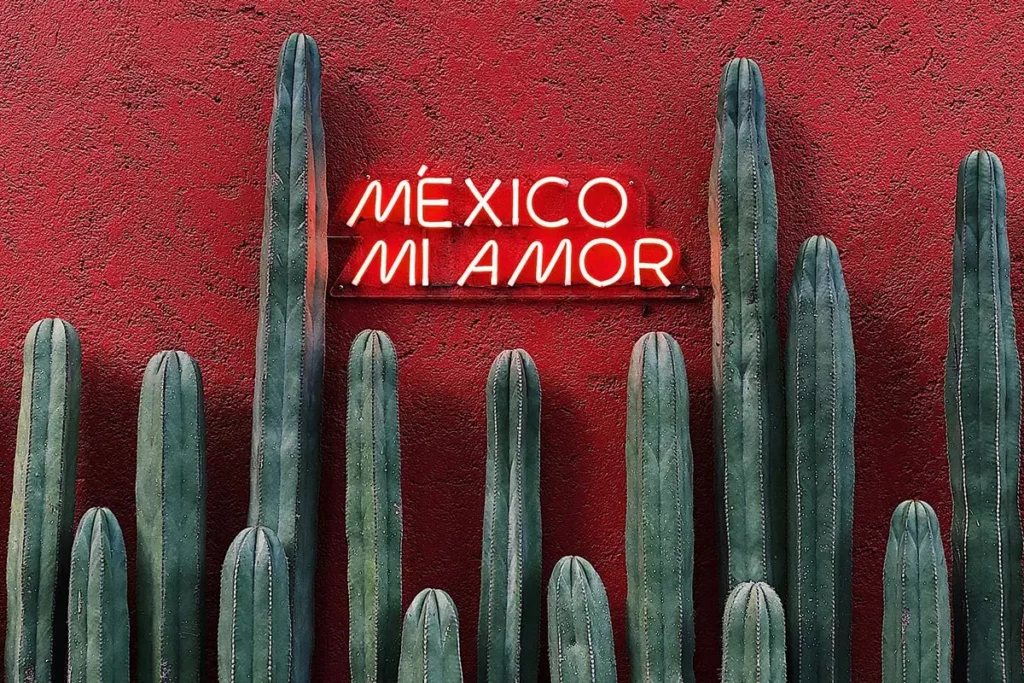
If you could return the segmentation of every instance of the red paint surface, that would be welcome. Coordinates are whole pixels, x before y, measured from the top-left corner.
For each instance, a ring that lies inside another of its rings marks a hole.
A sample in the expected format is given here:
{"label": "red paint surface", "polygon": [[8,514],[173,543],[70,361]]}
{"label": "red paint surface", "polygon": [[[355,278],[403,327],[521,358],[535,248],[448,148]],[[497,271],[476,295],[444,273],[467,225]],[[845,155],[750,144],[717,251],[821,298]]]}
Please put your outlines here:
{"label": "red paint surface", "polygon": [[[905,2],[792,3],[769,11],[711,2],[543,1],[223,2],[48,5],[8,2],[0,16],[0,165],[0,501],[10,493],[23,335],[39,316],[64,315],[80,330],[85,357],[78,509],[102,503],[116,510],[134,551],[133,489],[137,396],[146,359],[161,348],[185,348],[201,362],[206,379],[210,459],[209,616],[213,627],[220,557],[245,521],[265,145],[277,49],[290,30],[315,34],[324,56],[324,101],[331,199],[370,168],[468,170],[481,177],[532,166],[632,164],[644,173],[651,221],[680,230],[686,245],[686,266],[699,284],[708,284],[707,186],[719,68],[735,53],[757,58],[768,89],[768,124],[780,202],[780,289],[785,292],[800,241],[822,231],[840,244],[852,303],[858,378],[854,607],[856,680],[877,680],[880,668],[881,573],[889,513],[901,499],[921,495],[935,504],[945,527],[950,521],[941,390],[946,337],[956,163],[975,145],[998,150],[1007,170],[1014,283],[1024,282],[1024,237],[1015,229],[1024,210],[1024,11],[1013,3]],[[545,573],[563,553],[580,553],[592,560],[607,584],[616,632],[621,678],[625,680],[623,543],[625,378],[630,346],[643,331],[663,328],[678,337],[688,360],[696,476],[698,680],[716,679],[718,638],[710,419],[710,304],[706,288],[698,302],[525,303],[332,301],[329,312],[316,668],[322,681],[347,680],[343,440],[346,350],[357,331],[373,325],[389,332],[400,350],[406,599],[426,585],[446,588],[461,608],[464,665],[473,679],[485,440],[483,387],[490,360],[504,347],[522,345],[536,357],[544,389],[542,481]]]}

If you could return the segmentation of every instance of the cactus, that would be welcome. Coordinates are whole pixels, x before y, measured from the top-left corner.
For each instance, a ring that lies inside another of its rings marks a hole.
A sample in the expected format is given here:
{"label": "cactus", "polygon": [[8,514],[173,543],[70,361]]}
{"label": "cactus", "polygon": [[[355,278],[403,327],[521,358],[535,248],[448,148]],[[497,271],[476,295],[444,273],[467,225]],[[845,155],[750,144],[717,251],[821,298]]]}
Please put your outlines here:
{"label": "cactus", "polygon": [[784,411],[777,317],[777,210],[774,181],[766,133],[764,86],[759,69],[751,59],[734,59],[726,66],[721,77],[717,108],[717,126],[709,195],[709,223],[711,227],[713,305],[713,394],[720,543],[721,583],[725,592],[741,581],[767,581],[785,596],[786,498]]}
{"label": "cactus", "polygon": [[402,594],[402,521],[396,352],[390,338],[382,332],[364,331],[353,342],[349,363],[347,446],[346,536],[348,543],[348,583],[350,614],[349,654],[352,680],[361,683],[395,681],[401,644]]}
{"label": "cactus", "polygon": [[127,560],[122,531],[113,513],[107,508],[92,508],[83,516],[74,539],[71,558],[68,612],[69,649],[67,683],[128,683],[130,679],[129,650],[129,620],[127,598]]}
{"label": "cactus", "polygon": [[570,556],[561,558],[552,572],[548,586],[548,648],[551,683],[616,683],[616,667],[612,629],[608,602],[603,582],[591,564],[583,558]]}
{"label": "cactus", "polygon": [[17,434],[7,560],[6,683],[48,683],[63,679],[68,575],[73,528],[81,380],[81,354],[78,336],[73,327],[61,319],[47,319],[34,324],[25,341],[21,402]]}
{"label": "cactus", "polygon": [[541,397],[538,372],[530,355],[521,349],[502,352],[492,365],[487,382],[487,411],[488,441],[478,636],[478,679],[480,683],[503,681],[531,683],[538,678],[541,607],[541,527],[539,489],[539,436]]}
{"label": "cactus", "polygon": [[786,630],[782,604],[774,589],[762,582],[746,582],[736,586],[727,599],[723,619],[721,683],[783,683],[787,680],[786,657]]}
{"label": "cactus", "polygon": [[398,672],[397,683],[463,683],[459,644],[459,627],[457,610],[449,595],[440,589],[425,589],[415,597],[406,614],[402,632],[401,655]]}
{"label": "cactus", "polygon": [[952,539],[954,635],[954,679],[991,683],[1019,682],[1024,675],[1021,670],[1022,574],[1022,542],[1018,495],[1021,379],[1010,288],[1010,266],[1006,227],[1006,191],[1002,165],[994,153],[974,151],[960,163],[956,206],[952,298],[945,382],[945,405],[949,464],[953,502]]}
{"label": "cactus", "polygon": [[884,571],[884,609],[882,647],[882,683],[949,683],[951,647],[949,591],[946,565],[938,519],[930,505],[921,501],[906,501],[897,507],[892,517]]}
{"label": "cactus", "polygon": [[660,332],[643,335],[634,345],[629,371],[626,451],[627,475],[626,555],[628,587],[627,632],[631,679],[635,683],[674,681],[693,683],[694,625],[692,590],[694,552],[693,523],[692,455],[689,434],[688,390],[684,360],[677,342],[668,335]]}
{"label": "cactus", "polygon": [[203,677],[202,639],[205,605],[203,591],[205,556],[205,425],[202,380],[198,365],[187,353],[167,350],[152,357],[146,369],[141,392],[138,424],[136,499],[137,533],[136,599],[138,643],[137,683],[194,683]]}
{"label": "cactus", "polygon": [[262,527],[245,529],[236,536],[226,555],[222,569],[217,648],[218,656],[218,678],[220,683],[292,683],[289,673],[291,646],[289,595],[289,569],[283,545],[272,530]]}
{"label": "cactus", "polygon": [[849,299],[836,246],[825,237],[811,237],[803,244],[798,257],[789,300],[789,328],[787,348],[787,393],[789,436],[787,469],[789,478],[788,636],[794,680],[800,683],[849,682],[851,677],[852,553],[854,468],[853,435],[855,407],[855,370]]}
{"label": "cactus", "polygon": [[290,563],[293,630],[293,675],[295,683],[309,683],[313,642],[314,584],[324,346],[324,315],[327,269],[326,232],[327,206],[323,124],[320,115],[320,59],[316,43],[308,35],[292,34],[280,52],[268,147],[266,200],[260,275],[260,312],[258,332],[253,426],[249,525],[271,527],[282,541]]}

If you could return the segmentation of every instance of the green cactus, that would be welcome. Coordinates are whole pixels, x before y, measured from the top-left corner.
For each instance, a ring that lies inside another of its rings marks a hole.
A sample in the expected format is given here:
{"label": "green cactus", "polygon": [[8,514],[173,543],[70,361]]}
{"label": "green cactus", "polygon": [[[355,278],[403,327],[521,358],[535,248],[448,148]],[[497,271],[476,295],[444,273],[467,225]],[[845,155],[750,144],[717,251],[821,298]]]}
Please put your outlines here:
{"label": "green cactus", "polygon": [[217,648],[218,654],[218,679],[220,683],[294,683],[294,674],[290,679],[291,647],[289,596],[289,569],[283,546],[273,531],[263,527],[245,529],[236,536],[227,553],[222,568]]}
{"label": "green cactus", "polygon": [[396,352],[390,338],[382,332],[364,330],[353,342],[349,363],[347,446],[346,534],[348,545],[348,588],[350,611],[349,651],[352,680],[358,683],[389,682],[396,679],[401,642],[402,598],[402,508]]}
{"label": "green cactus", "polygon": [[612,628],[608,602],[603,582],[591,564],[581,557],[566,556],[557,563],[550,577],[547,596],[548,616],[548,648],[551,683],[616,683],[616,666]]}
{"label": "green cactus", "polygon": [[524,350],[503,351],[492,364],[487,383],[488,454],[487,459],[478,638],[478,679],[480,683],[503,681],[532,683],[538,678],[542,580],[541,571],[541,524],[539,491],[541,394],[538,374],[532,358]]}
{"label": "green cactus", "polygon": [[938,520],[933,509],[925,502],[908,500],[898,506],[893,514],[885,559],[884,582],[884,609],[882,645],[882,683],[950,683],[951,636],[949,592],[946,563]]}
{"label": "green cactus", "polygon": [[849,301],[837,248],[825,237],[812,237],[805,241],[798,256],[789,301],[789,327],[787,349],[787,395],[789,430],[788,459],[789,490],[788,631],[793,678],[800,683],[849,682],[851,677],[852,555],[854,472],[853,435],[855,411],[855,366]]}
{"label": "green cactus", "polygon": [[81,381],[81,354],[78,336],[71,324],[57,318],[38,321],[29,332],[25,342],[21,402],[17,434],[7,560],[6,683],[48,683],[63,679],[68,575],[73,529]]}
{"label": "green cactus", "polygon": [[736,586],[727,599],[723,619],[721,683],[783,683],[787,680],[786,655],[786,630],[782,604],[775,591],[763,582],[746,582]]}
{"label": "green cactus", "polygon": [[692,455],[689,434],[689,400],[685,364],[678,343],[666,333],[646,333],[634,345],[629,369],[626,449],[627,473],[626,556],[628,585],[627,630],[631,680],[635,683],[674,681],[693,683],[694,625],[692,590],[694,552],[693,521]]}
{"label": "green cactus", "polygon": [[260,275],[260,302],[254,406],[249,524],[273,529],[285,548],[291,569],[291,584],[294,683],[309,683],[313,643],[314,613],[314,585],[324,353],[324,312],[327,281],[326,221],[327,217],[326,174],[323,126],[320,114],[320,59],[316,43],[308,35],[292,34],[280,52],[268,147],[266,200]]}
{"label": "green cactus", "polygon": [[734,59],[725,68],[721,78],[717,109],[717,127],[709,194],[709,222],[711,229],[713,304],[712,372],[719,515],[721,583],[725,592],[742,581],[767,581],[785,596],[786,500],[784,409],[777,315],[777,204],[765,122],[765,92],[760,70],[751,59]]}
{"label": "green cactus", "polygon": [[127,560],[122,531],[113,513],[107,508],[92,508],[82,517],[72,548],[68,610],[69,649],[67,683],[128,683],[130,679],[129,650],[129,619],[127,599]]}
{"label": "green cactus", "polygon": [[1002,165],[996,155],[985,151],[971,153],[959,164],[952,292],[945,383],[945,405],[950,476],[953,499],[952,542],[954,634],[954,678],[959,681],[1018,683],[1024,676],[1021,669],[1022,643],[1022,543],[1018,493],[1019,475],[1021,381],[1010,286],[1010,261],[1006,228],[1006,191]]}
{"label": "green cactus", "polygon": [[205,535],[206,488],[205,461],[205,425],[202,381],[198,364],[182,351],[165,351],[153,356],[146,369],[141,390],[138,424],[136,498],[137,536],[136,595],[138,645],[137,683],[194,683],[202,678],[203,662]]}
{"label": "green cactus", "polygon": [[406,614],[402,632],[401,655],[398,672],[397,683],[462,683],[463,679],[459,645],[459,627],[457,610],[449,595],[445,591],[434,589],[425,589],[415,597]]}

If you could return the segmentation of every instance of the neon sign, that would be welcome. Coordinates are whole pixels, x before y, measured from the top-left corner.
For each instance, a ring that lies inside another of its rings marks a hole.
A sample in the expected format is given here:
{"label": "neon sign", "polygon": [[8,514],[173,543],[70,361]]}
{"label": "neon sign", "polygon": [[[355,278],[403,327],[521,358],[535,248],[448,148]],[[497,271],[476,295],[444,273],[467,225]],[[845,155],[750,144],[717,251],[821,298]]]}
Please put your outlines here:
{"label": "neon sign", "polygon": [[550,173],[487,178],[434,175],[423,164],[411,178],[395,175],[369,176],[349,189],[332,216],[333,247],[340,251],[331,293],[336,296],[490,298],[499,293],[543,297],[587,296],[663,298],[683,296],[687,279],[674,232],[647,226],[647,197],[642,184],[634,176],[608,173]]}

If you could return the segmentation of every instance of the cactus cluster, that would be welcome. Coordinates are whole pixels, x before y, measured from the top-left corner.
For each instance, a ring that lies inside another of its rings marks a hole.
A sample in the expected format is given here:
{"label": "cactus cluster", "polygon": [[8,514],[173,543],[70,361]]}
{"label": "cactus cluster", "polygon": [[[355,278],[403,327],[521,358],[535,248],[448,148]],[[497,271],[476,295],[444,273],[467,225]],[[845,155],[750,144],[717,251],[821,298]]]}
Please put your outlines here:
{"label": "cactus cluster", "polygon": [[81,349],[77,332],[68,322],[50,318],[34,324],[25,339],[23,375],[15,457],[7,561],[6,683],[45,682],[59,679],[60,662],[65,659],[67,587],[73,528],[81,382]]}
{"label": "cactus cluster", "polygon": [[139,406],[136,493],[137,547],[136,578],[138,651],[136,680],[140,683],[181,683],[200,680],[203,666],[204,598],[206,517],[205,422],[202,379],[197,362],[182,351],[164,351],[151,358],[144,375]]}
{"label": "cactus cluster", "polygon": [[745,582],[736,586],[726,600],[723,619],[721,683],[784,683],[787,679],[786,646],[786,630],[782,602],[774,590],[764,582]]}
{"label": "cactus cluster", "polygon": [[678,343],[665,333],[648,333],[638,340],[633,349],[628,378],[626,457],[627,465],[626,558],[628,586],[627,626],[631,679],[634,683],[657,681],[693,682],[694,622],[692,591],[694,551],[693,526],[692,456],[689,433],[689,401],[685,364]]}
{"label": "cactus cluster", "polygon": [[401,653],[397,679],[398,683],[462,683],[463,677],[459,644],[459,624],[457,610],[449,595],[445,591],[434,589],[425,589],[414,598],[406,614],[402,631]]}
{"label": "cactus cluster", "polygon": [[386,333],[364,330],[353,343],[349,363],[346,475],[346,534],[348,545],[348,587],[350,619],[349,656],[353,681],[365,683],[392,681],[396,678],[401,642],[402,596],[402,513],[398,411],[397,363],[394,346]]}
{"label": "cactus cluster", "polygon": [[581,557],[567,556],[558,561],[550,577],[547,595],[550,680],[554,683],[616,683],[614,644],[610,613],[604,584],[591,564]]}
{"label": "cactus cluster", "polygon": [[[837,247],[825,237],[810,237],[798,254],[790,295],[785,394],[777,325],[777,211],[766,127],[764,83],[756,63],[739,58],[726,65],[720,84],[709,208],[713,262],[713,392],[723,593],[721,681],[730,683],[800,681],[850,682],[855,369],[850,306]],[[884,570],[883,683],[1019,682],[1022,671],[1022,546],[1019,496],[1021,381],[1011,297],[1005,179],[996,155],[973,151],[959,167],[945,392],[949,466],[953,495],[951,601],[938,515],[926,502],[907,500],[893,513]],[[326,290],[326,183],[318,49],[310,37],[294,33],[281,48],[269,140],[253,426],[249,525],[232,542],[222,565],[216,652],[220,683],[310,683],[313,639],[313,602]],[[35,324],[26,338],[8,545],[6,683],[127,683],[130,675],[127,559],[121,528],[109,508],[91,508],[73,533],[81,370],[79,337],[67,322],[52,318]],[[353,342],[348,369],[346,525],[352,680],[358,683],[462,683],[458,612],[449,594],[433,588],[418,593],[402,619],[402,510],[397,353],[386,333],[366,330]],[[626,402],[626,641],[632,683],[694,683],[693,482],[686,366],[678,343],[668,334],[653,331],[635,342],[629,366]],[[206,460],[203,383],[197,362],[182,351],[154,355],[145,371],[139,405],[136,495],[137,547],[137,671],[138,683],[191,683],[203,680]],[[487,446],[478,625],[478,680],[482,683],[534,683],[538,677],[541,630],[540,380],[533,358],[518,348],[496,357],[486,383]],[[595,568],[580,556],[566,556],[556,563],[547,590],[549,670],[553,683],[615,683],[615,648],[607,593]]]}
{"label": "cactus cluster", "polygon": [[786,498],[784,405],[782,397],[782,369],[777,320],[777,232],[778,216],[774,180],[766,130],[765,91],[760,69],[751,59],[734,59],[723,69],[718,96],[716,133],[709,193],[709,218],[712,252],[713,320],[712,372],[720,539],[721,585],[726,591],[743,581],[764,581],[784,590],[786,546]]}
{"label": "cactus cluster", "polygon": [[[310,37],[295,33],[286,40],[280,55],[268,151],[267,196],[261,275],[261,308],[254,407],[251,519],[255,526],[239,535],[225,559],[218,643],[219,673],[223,683],[257,682],[308,683],[312,643],[313,595],[326,280],[326,173],[320,105],[320,63],[316,45]],[[7,683],[55,681],[65,677],[76,683],[128,682],[127,560],[120,528],[111,510],[95,508],[84,515],[72,545],[82,355],[76,331],[63,320],[42,320],[27,335],[8,550],[6,668]],[[139,403],[136,495],[137,547],[137,680],[141,683],[190,683],[204,679],[204,594],[206,519],[205,426],[202,380],[198,365],[187,353],[168,351],[155,355],[146,369]]]}
{"label": "cactus cluster", "polygon": [[326,174],[323,125],[320,112],[320,55],[314,39],[302,34],[292,34],[284,43],[279,58],[268,142],[266,199],[260,273],[260,311],[257,340],[256,377],[253,412],[251,478],[249,524],[273,529],[284,546],[291,570],[293,683],[309,682],[313,642],[314,580],[320,460],[320,420],[322,405],[325,301],[327,282],[326,221],[327,217]]}
{"label": "cactus cluster", "polygon": [[811,237],[803,244],[797,259],[789,301],[789,323],[786,360],[787,387],[789,506],[788,627],[793,679],[801,683],[851,681],[852,559],[854,466],[853,439],[855,404],[855,373],[849,299],[836,246],[825,237]]}
{"label": "cactus cluster", "polygon": [[538,373],[533,360],[524,350],[503,351],[493,362],[486,384],[486,404],[488,435],[478,635],[478,682],[483,683],[511,680],[527,683],[537,680],[539,665],[541,602],[541,526],[539,485],[541,392]]}
{"label": "cactus cluster", "polygon": [[909,500],[898,506],[892,517],[884,571],[884,610],[882,644],[882,683],[950,683],[951,636],[950,611],[947,571],[938,519],[932,507],[923,501]]}
{"label": "cactus cluster", "polygon": [[272,530],[261,526],[241,531],[228,549],[223,565],[220,590],[220,611],[217,640],[219,680],[223,683],[291,683],[292,645],[290,606],[289,567],[283,545]]}
{"label": "cactus cluster", "polygon": [[74,539],[71,555],[68,609],[68,683],[128,683],[130,679],[129,660],[129,617],[127,599],[127,558],[122,532],[114,514],[107,508],[92,508],[83,516]]}
{"label": "cactus cluster", "polygon": [[1010,263],[1006,229],[1006,190],[1002,164],[995,154],[982,151],[969,154],[960,164],[957,183],[956,222],[953,244],[953,278],[945,384],[945,404],[950,479],[953,496],[952,542],[955,679],[1006,683],[1021,680],[1022,612],[1022,544],[1019,500],[1021,380],[1010,288]]}

